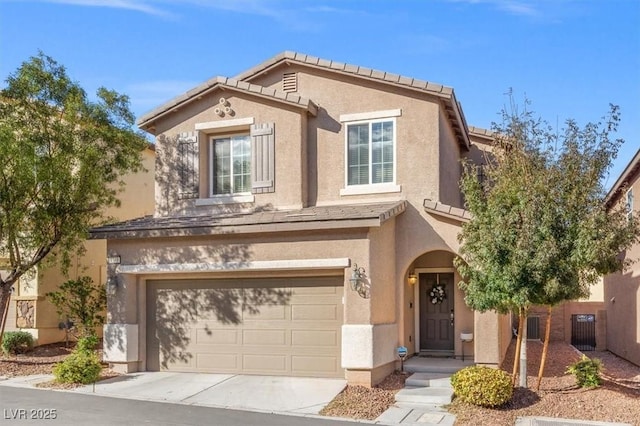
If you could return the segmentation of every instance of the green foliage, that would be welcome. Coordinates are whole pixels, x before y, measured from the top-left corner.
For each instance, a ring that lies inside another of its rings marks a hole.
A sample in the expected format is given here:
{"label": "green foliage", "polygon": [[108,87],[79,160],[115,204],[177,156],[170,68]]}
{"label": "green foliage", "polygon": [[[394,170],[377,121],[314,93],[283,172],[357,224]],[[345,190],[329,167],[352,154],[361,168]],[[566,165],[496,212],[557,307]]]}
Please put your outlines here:
{"label": "green foliage", "polygon": [[104,318],[103,314],[106,308],[106,291],[105,287],[98,284],[94,284],[92,279],[86,275],[76,280],[71,280],[67,281],[60,286],[57,291],[45,294],[56,308],[57,312],[60,316],[72,321],[79,330],[80,336],[85,337],[91,336],[95,334],[95,327],[104,323]]}
{"label": "green foliage", "polygon": [[597,358],[590,359],[585,355],[583,354],[580,360],[569,366],[566,372],[575,375],[577,385],[584,388],[589,388],[598,387],[601,382],[600,374],[603,366],[601,360]]}
{"label": "green foliage", "polygon": [[68,76],[65,68],[42,52],[25,62],[7,78],[5,87],[0,90],[0,199],[0,258],[8,259],[7,274],[0,279],[0,290],[4,296],[14,283],[26,272],[45,259],[57,262],[67,268],[71,258],[87,235],[88,229],[103,220],[102,213],[105,207],[119,205],[117,195],[125,174],[142,170],[141,153],[148,144],[141,133],[133,130],[134,116],[130,110],[128,97],[103,88],[98,89],[94,102],[86,92]]}
{"label": "green foliage", "polygon": [[479,406],[486,407],[495,407],[503,405],[511,399],[513,392],[510,376],[502,370],[492,368],[484,366],[471,366],[458,371],[451,377],[451,381],[455,395],[463,401]]}
{"label": "green foliage", "polygon": [[603,182],[622,142],[611,138],[619,122],[618,108],[613,106],[604,123],[590,123],[581,128],[572,120],[566,121],[566,128],[561,131],[552,128],[543,121],[533,118],[530,112],[519,113],[514,106],[511,112],[503,112],[503,124],[494,126],[495,148],[487,158],[483,173],[486,178],[481,183],[477,167],[467,163],[461,184],[467,207],[474,217],[463,226],[459,238],[461,242],[461,257],[454,261],[463,277],[460,287],[465,291],[466,304],[479,311],[493,310],[504,313],[533,304],[553,305],[561,302],[587,296],[591,285],[603,274],[622,269],[624,263],[617,258],[618,253],[639,240],[640,222],[626,220],[623,209],[607,205]]}
{"label": "green foliage", "polygon": [[95,352],[87,351],[74,351],[63,361],[54,366],[53,373],[57,382],[62,383],[66,383],[87,384],[95,382],[99,379],[102,367],[98,356]]}
{"label": "green foliage", "polygon": [[2,352],[8,355],[11,354],[16,354],[23,353],[27,352],[33,348],[33,337],[30,333],[23,331],[12,331],[4,333],[2,341]]}
{"label": "green foliage", "polygon": [[90,352],[94,351],[97,347],[99,343],[99,338],[94,334],[92,334],[87,336],[79,338],[76,347],[76,351],[83,352]]}

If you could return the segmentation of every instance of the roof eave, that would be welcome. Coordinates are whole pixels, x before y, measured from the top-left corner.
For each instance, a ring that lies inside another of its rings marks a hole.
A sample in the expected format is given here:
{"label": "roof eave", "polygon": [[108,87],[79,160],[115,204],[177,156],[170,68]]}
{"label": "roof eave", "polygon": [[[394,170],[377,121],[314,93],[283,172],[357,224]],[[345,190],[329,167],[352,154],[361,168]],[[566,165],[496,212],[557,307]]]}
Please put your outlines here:
{"label": "roof eave", "polygon": [[260,86],[245,83],[246,87],[237,87],[221,82],[219,77],[209,81],[186,93],[177,97],[160,107],[141,117],[137,122],[137,126],[142,129],[148,131],[152,128],[154,123],[158,120],[173,112],[189,104],[218,89],[222,90],[233,91],[271,101],[279,102],[292,107],[301,109],[316,117],[318,110],[317,105],[312,101],[296,95],[280,93]]}
{"label": "roof eave", "polygon": [[625,168],[608,193],[605,198],[605,204],[609,205],[624,185],[629,183],[631,177],[636,173],[640,171],[640,148],[629,163]]}

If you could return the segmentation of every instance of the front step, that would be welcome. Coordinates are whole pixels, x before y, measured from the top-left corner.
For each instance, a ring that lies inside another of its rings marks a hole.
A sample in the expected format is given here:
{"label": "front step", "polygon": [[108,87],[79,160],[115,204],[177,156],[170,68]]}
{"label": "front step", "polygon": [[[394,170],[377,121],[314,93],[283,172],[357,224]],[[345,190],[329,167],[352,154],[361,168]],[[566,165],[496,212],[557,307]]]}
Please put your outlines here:
{"label": "front step", "polygon": [[465,361],[454,359],[432,359],[416,357],[413,357],[404,362],[403,367],[404,371],[411,373],[435,373],[451,375],[465,367],[475,365],[475,363],[471,360],[465,360]]}
{"label": "front step", "polygon": [[422,387],[441,388],[452,389],[451,383],[450,374],[446,373],[415,373],[408,377],[405,382],[405,386],[410,387]]}
{"label": "front step", "polygon": [[445,388],[420,387],[418,388],[406,388],[402,389],[396,393],[395,398],[396,402],[401,403],[415,404],[432,406],[433,405],[442,405],[451,403],[453,394],[452,390]]}

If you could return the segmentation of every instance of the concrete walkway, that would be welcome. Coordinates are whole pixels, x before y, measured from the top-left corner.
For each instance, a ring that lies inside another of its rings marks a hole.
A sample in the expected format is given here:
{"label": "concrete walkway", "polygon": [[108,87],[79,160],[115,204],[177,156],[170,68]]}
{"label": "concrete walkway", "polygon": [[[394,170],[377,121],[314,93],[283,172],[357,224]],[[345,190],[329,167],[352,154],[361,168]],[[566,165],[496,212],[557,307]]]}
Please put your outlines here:
{"label": "concrete walkway", "polygon": [[[68,390],[69,392],[90,394],[129,399],[165,402],[263,412],[298,414],[316,414],[338,394],[344,389],[347,381],[339,379],[307,378],[266,376],[157,372],[142,372],[120,376],[77,388]],[[37,375],[12,378],[0,381],[0,386],[33,387],[38,383],[44,382],[54,379],[49,375]]]}
{"label": "concrete walkway", "polygon": [[[112,378],[98,383],[64,391],[79,394],[88,394],[125,399],[164,402],[177,404],[231,409],[309,417],[321,417],[316,414],[346,386],[346,380],[330,379],[210,374],[155,372],[142,372]],[[374,421],[330,418],[323,418],[367,424],[411,426],[452,426],[456,418],[441,407],[421,404],[397,403]],[[519,417],[516,422],[516,426],[630,426],[622,423],[598,422],[541,417]],[[37,384],[53,380],[53,375],[34,375],[9,378],[0,377],[0,387],[34,388]]]}

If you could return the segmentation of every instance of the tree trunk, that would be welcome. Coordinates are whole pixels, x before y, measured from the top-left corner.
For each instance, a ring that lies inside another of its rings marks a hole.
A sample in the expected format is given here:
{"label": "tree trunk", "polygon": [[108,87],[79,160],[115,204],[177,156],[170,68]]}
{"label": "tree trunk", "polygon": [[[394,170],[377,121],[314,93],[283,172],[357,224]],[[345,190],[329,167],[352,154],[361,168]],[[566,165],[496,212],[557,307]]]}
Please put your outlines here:
{"label": "tree trunk", "polygon": [[521,308],[520,315],[520,320],[522,324],[522,342],[520,348],[520,363],[519,382],[519,386],[523,388],[527,388],[527,328],[526,324],[527,320],[527,312],[526,308]]}
{"label": "tree trunk", "polygon": [[7,322],[8,311],[11,295],[11,286],[4,286],[0,288],[0,346],[3,339],[4,330]]}
{"label": "tree trunk", "polygon": [[541,361],[538,374],[538,379],[536,388],[536,392],[539,392],[545,366],[548,349],[550,336],[551,324],[552,310],[552,306],[548,306],[548,313],[544,341],[543,350],[541,358]]}
{"label": "tree trunk", "polygon": [[522,322],[520,318],[520,311],[518,316],[519,320],[516,341],[516,346],[514,354],[514,358],[512,374],[512,386],[516,387],[515,386],[519,364],[520,349],[522,340],[521,341],[522,333]]}

